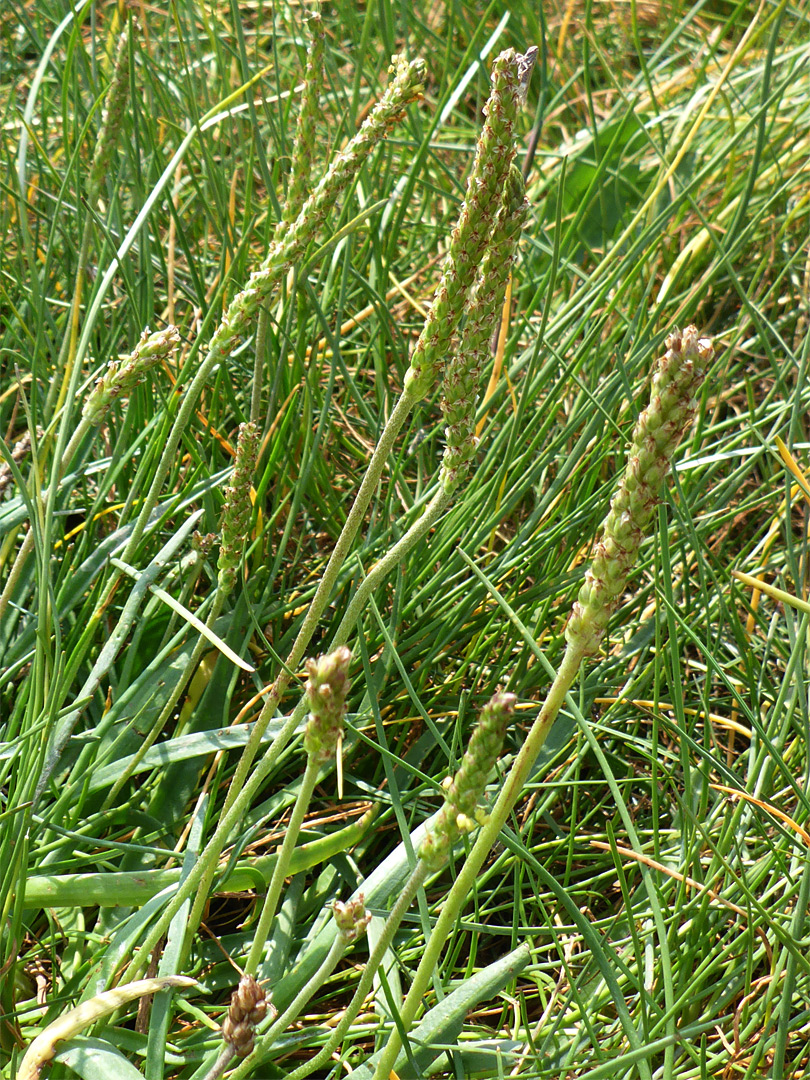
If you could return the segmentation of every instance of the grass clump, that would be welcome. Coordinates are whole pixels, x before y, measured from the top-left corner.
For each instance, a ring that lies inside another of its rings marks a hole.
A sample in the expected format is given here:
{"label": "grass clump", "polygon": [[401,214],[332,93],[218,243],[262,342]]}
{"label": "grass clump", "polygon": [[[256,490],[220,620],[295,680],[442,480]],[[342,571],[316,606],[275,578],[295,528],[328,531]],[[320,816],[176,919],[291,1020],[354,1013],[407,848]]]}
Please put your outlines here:
{"label": "grass clump", "polygon": [[[807,1067],[807,775],[804,420],[807,410],[807,11],[800,5],[537,9],[536,5],[376,8],[337,3],[306,19],[299,8],[174,4],[171,16],[145,10],[137,27],[115,3],[68,10],[50,1],[0,12],[4,56],[0,410],[3,427],[0,535],[0,1076],[40,1067],[57,1076],[386,1076],[799,1077]],[[269,999],[229,1017],[230,996],[241,979]],[[483,709],[490,755],[478,762],[473,719]]]}

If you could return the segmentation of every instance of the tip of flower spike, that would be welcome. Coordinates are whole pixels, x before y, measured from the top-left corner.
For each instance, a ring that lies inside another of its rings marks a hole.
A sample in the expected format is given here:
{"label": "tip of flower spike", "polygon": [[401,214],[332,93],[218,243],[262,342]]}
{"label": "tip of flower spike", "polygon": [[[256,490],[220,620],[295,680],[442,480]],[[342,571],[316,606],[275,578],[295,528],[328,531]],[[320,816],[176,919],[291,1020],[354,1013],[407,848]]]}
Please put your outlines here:
{"label": "tip of flower spike", "polygon": [[666,343],[667,349],[679,352],[689,358],[696,358],[703,368],[712,360],[714,352],[712,339],[706,336],[700,336],[699,332],[694,325],[689,325],[682,332],[676,329],[668,337]]}
{"label": "tip of flower spike", "polygon": [[395,54],[392,58],[389,68],[389,73],[395,81],[399,83],[409,92],[416,96],[424,91],[427,75],[427,64],[421,57],[410,61],[402,54]]}
{"label": "tip of flower spike", "polygon": [[305,729],[304,746],[307,753],[315,760],[323,762],[330,760],[335,756],[342,733],[346,707],[346,698],[350,689],[348,675],[352,652],[345,646],[340,646],[331,653],[314,660],[308,660],[306,665],[309,678],[306,685],[306,692],[310,713],[310,718]]}

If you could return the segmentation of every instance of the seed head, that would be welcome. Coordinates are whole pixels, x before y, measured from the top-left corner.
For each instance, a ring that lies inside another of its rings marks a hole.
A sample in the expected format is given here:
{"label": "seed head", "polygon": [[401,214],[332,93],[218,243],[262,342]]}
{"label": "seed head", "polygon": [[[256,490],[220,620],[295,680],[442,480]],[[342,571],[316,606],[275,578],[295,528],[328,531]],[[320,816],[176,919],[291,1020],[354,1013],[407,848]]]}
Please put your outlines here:
{"label": "seed head", "polygon": [[255,1028],[267,1014],[268,1006],[263,989],[252,976],[246,975],[241,978],[236,990],[232,993],[229,1011],[221,1027],[223,1040],[233,1048],[237,1056],[246,1057],[252,1052],[254,1044]]}
{"label": "seed head", "polygon": [[147,372],[159,362],[168,358],[173,352],[180,340],[180,334],[175,326],[169,325],[165,329],[151,333],[146,327],[135,350],[128,356],[122,359],[110,361],[106,372],[97,381],[95,386],[88,396],[82,410],[83,416],[96,425],[101,424],[115,400],[128,396],[137,385],[145,380]]}
{"label": "seed head", "polygon": [[568,644],[587,656],[597,652],[611,614],[615,611],[629,574],[636,562],[644,531],[650,523],[658,499],[661,483],[668,472],[675,449],[692,422],[696,408],[696,397],[705,369],[714,354],[709,338],[701,338],[693,325],[682,332],[676,330],[667,339],[667,351],[657,364],[653,377],[650,403],[637,421],[624,475],[602,527],[602,536],[596,546],[592,563],[575,603],[565,631]]}

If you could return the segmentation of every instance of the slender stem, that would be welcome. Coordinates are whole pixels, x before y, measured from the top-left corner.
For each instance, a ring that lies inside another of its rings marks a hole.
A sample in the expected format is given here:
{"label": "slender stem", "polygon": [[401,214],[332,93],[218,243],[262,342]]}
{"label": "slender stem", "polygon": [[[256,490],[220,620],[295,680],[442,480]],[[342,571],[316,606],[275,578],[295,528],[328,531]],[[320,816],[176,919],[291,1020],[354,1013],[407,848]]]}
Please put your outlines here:
{"label": "slender stem", "polygon": [[430,872],[424,861],[419,860],[387,918],[381,936],[370,955],[354,995],[339,1023],[324,1046],[315,1057],[288,1075],[287,1080],[301,1080],[328,1060],[357,1016],[363,1003],[371,988],[374,975],[382,962],[402,919],[410,906],[418,890],[424,883]]}
{"label": "slender stem", "polygon": [[422,515],[407,531],[404,535],[373,567],[354,593],[338,628],[330,644],[330,650],[345,643],[353,627],[363,610],[369,596],[393,569],[415,545],[434,525],[451,501],[452,493],[441,487],[428,505]]}
{"label": "slender stem", "polygon": [[[267,892],[248,957],[244,967],[244,974],[256,975],[263,953],[266,940],[276,913],[278,902],[284,882],[289,872],[289,867],[304,818],[308,809],[321,766],[309,755],[306,768],[290,819]],[[190,922],[189,932],[192,936],[196,930],[196,925]]]}
{"label": "slender stem", "polygon": [[[526,780],[571,686],[576,678],[583,656],[582,650],[568,646],[558,672],[549,690],[544,704],[512,766],[488,821],[481,829],[473,847],[448,895],[428,940],[408,994],[400,1011],[401,1027],[406,1032],[410,1029],[439,962],[442,950],[458,916],[468,900],[484,862],[522,791]],[[402,1045],[398,1030],[393,1029],[377,1065],[373,1080],[388,1080]]]}
{"label": "slender stem", "polygon": [[227,1045],[212,1066],[205,1075],[203,1080],[215,1080],[222,1075],[229,1064],[234,1057],[236,1052],[233,1046]]}
{"label": "slender stem", "polygon": [[285,1011],[276,1019],[268,1030],[257,1043],[255,1049],[232,1073],[229,1080],[243,1080],[266,1056],[273,1042],[293,1021],[309,1001],[331,975],[347,948],[347,943],[339,933],[329,951],[315,974],[307,982]]}

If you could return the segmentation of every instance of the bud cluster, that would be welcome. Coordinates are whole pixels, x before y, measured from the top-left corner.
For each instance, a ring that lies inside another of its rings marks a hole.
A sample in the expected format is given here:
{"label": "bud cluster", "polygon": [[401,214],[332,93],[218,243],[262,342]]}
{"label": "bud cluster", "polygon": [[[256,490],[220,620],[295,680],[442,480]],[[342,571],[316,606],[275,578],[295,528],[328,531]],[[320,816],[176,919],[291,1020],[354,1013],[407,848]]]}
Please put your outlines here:
{"label": "bud cluster", "polygon": [[268,1004],[265,998],[265,992],[252,976],[246,975],[240,979],[237,990],[233,992],[228,1014],[221,1027],[223,1040],[230,1046],[238,1057],[247,1057],[253,1051],[256,1026],[267,1016]]}
{"label": "bud cluster", "polygon": [[340,935],[344,943],[348,944],[354,941],[364,933],[372,917],[370,913],[366,912],[363,894],[358,894],[357,898],[344,903],[339,901],[334,901],[332,906],[334,918]]}
{"label": "bud cluster", "polygon": [[342,732],[346,709],[346,700],[350,687],[348,672],[352,652],[345,646],[340,646],[331,653],[306,662],[308,677],[306,685],[306,695],[310,713],[304,736],[304,748],[312,760],[323,763],[334,759]]}

